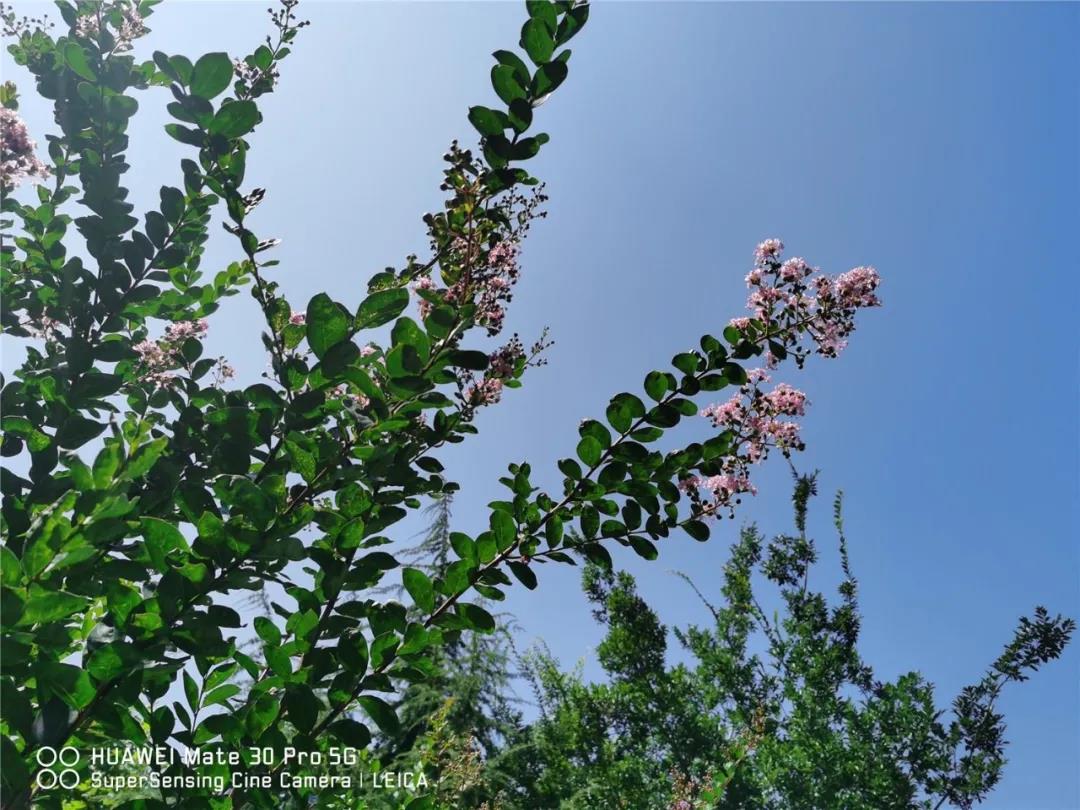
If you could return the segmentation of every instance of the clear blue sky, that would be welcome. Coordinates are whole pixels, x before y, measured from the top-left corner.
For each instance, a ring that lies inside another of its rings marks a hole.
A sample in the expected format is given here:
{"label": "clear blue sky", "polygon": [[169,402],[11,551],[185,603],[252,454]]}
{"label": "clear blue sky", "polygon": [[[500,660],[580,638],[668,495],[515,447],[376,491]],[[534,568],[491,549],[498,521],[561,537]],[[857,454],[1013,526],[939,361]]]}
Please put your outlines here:
{"label": "clear blue sky", "polygon": [[[798,464],[824,471],[815,522],[825,578],[836,579],[827,504],[836,488],[845,489],[852,561],[862,586],[865,655],[883,678],[918,668],[937,684],[942,702],[980,674],[1033,605],[1080,614],[1078,557],[1077,247],[1080,122],[1078,98],[1080,6],[1063,4],[760,4],[600,3],[574,47],[570,78],[537,117],[552,139],[533,170],[548,182],[551,215],[531,235],[509,327],[530,339],[548,324],[556,340],[549,364],[481,418],[482,435],[447,457],[464,490],[454,508],[457,527],[478,532],[507,462],[529,459],[546,486],[557,488],[554,461],[574,450],[577,420],[602,413],[610,394],[639,386],[642,375],[742,311],[743,280],[754,242],[776,234],[795,252],[833,272],[872,262],[884,277],[885,309],[866,314],[847,354],[790,376],[814,401],[803,431],[810,447]],[[263,236],[283,236],[278,277],[298,308],[319,289],[355,304],[370,273],[425,247],[419,214],[438,206],[439,158],[451,138],[472,139],[465,108],[494,99],[487,81],[491,50],[516,44],[520,5],[305,3],[301,8],[314,24],[303,32],[254,140],[248,179],[271,190],[258,214]],[[1075,644],[1063,659],[1003,697],[1012,763],[988,807],[1015,810],[1080,808],[1080,655]],[[146,46],[174,53],[224,49],[237,56],[262,36],[265,3],[186,2],[161,5]],[[588,656],[600,633],[589,617],[573,570],[547,567],[538,592],[515,591],[509,601],[528,640],[543,637],[566,666]],[[653,565],[621,556],[670,625],[706,619],[697,601],[668,571],[685,569],[710,591],[736,524],[728,523],[707,546],[680,539]],[[177,183],[180,148],[160,133],[168,91],[147,94],[131,132],[136,202],[150,201],[161,183]],[[210,349],[230,355],[249,383],[263,370],[254,305],[238,297],[211,325]],[[756,479],[762,493],[740,513],[772,533],[789,527],[787,471],[777,462]],[[49,117],[27,96],[23,109],[40,141]],[[205,267],[234,258],[231,241],[212,245]],[[4,77],[19,78],[5,53]]]}

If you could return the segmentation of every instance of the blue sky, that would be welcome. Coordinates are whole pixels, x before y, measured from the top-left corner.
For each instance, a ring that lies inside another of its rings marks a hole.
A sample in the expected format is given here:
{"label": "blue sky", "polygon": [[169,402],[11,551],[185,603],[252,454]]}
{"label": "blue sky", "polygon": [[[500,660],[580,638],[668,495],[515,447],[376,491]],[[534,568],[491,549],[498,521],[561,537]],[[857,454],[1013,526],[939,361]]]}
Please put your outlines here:
{"label": "blue sky", "polygon": [[[821,582],[836,581],[828,504],[835,489],[844,489],[852,562],[862,587],[865,656],[883,678],[917,668],[938,685],[942,703],[979,676],[1009,638],[1019,616],[1044,603],[1052,612],[1079,613],[1077,431],[1076,270],[1080,125],[1075,42],[1080,7],[1069,4],[840,4],[600,3],[574,47],[570,78],[536,117],[552,138],[533,168],[548,184],[550,217],[535,228],[524,250],[524,273],[508,324],[528,341],[548,325],[556,341],[546,366],[481,418],[482,435],[446,456],[463,490],[455,505],[455,526],[471,533],[486,525],[485,502],[501,496],[496,480],[509,462],[530,459],[540,483],[557,489],[556,459],[572,453],[579,419],[600,414],[613,392],[638,389],[642,376],[742,311],[750,252],[757,241],[771,235],[831,273],[873,263],[883,276],[886,308],[866,313],[847,353],[785,377],[811,396],[801,468],[823,470],[813,529],[823,553]],[[276,274],[298,309],[322,288],[344,302],[358,302],[369,274],[425,247],[420,213],[437,208],[440,156],[452,138],[472,139],[465,108],[494,99],[487,80],[491,50],[515,44],[522,11],[517,3],[372,4],[311,2],[301,8],[314,24],[303,32],[254,140],[248,180],[270,189],[259,215],[260,235],[283,237]],[[1012,763],[988,807],[1015,810],[1080,808],[1077,763],[1080,759],[1080,654],[1074,645],[1061,660],[1003,697]],[[176,2],[160,6],[145,47],[185,53],[222,49],[238,56],[263,36],[264,3]],[[574,570],[546,567],[537,592],[514,591],[508,602],[527,641],[542,637],[566,666],[588,655],[601,634],[589,618]],[[669,625],[706,620],[698,601],[669,571],[686,570],[709,592],[738,524],[727,522],[707,545],[678,539],[651,565],[620,556]],[[176,184],[182,147],[161,135],[167,91],[145,95],[131,132],[135,202],[151,202],[162,183]],[[211,324],[210,349],[229,356],[252,383],[263,369],[255,306],[240,296]],[[775,462],[757,477],[760,493],[739,514],[771,533],[790,527],[788,472]],[[50,122],[46,111],[27,94],[23,109],[39,141]],[[232,243],[223,238],[212,244],[204,268],[235,259]],[[4,54],[4,78],[21,78]]]}

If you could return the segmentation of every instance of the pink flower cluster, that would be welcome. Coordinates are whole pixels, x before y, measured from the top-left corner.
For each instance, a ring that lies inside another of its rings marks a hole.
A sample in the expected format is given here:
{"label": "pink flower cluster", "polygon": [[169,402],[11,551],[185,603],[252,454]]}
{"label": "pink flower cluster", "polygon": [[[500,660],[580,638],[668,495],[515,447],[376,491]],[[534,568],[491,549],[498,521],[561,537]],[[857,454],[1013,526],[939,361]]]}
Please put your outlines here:
{"label": "pink flower cluster", "polygon": [[60,330],[62,322],[47,315],[42,315],[37,319],[24,319],[20,324],[32,337],[45,340],[48,342],[56,340],[63,335]]}
{"label": "pink flower cluster", "polygon": [[[199,321],[186,321],[173,323],[166,327],[162,340],[143,340],[133,346],[143,370],[141,377],[143,381],[152,383],[158,388],[171,384],[175,378],[171,371],[180,361],[179,350],[183,343],[190,338],[201,338],[208,332],[208,322],[204,319]],[[234,372],[224,361],[220,361],[218,371],[219,381],[232,377]]]}
{"label": "pink flower cluster", "polygon": [[219,358],[215,368],[214,378],[215,384],[220,386],[226,381],[235,377],[235,369],[227,362],[223,358]]}
{"label": "pink flower cluster", "polygon": [[469,386],[464,393],[466,403],[474,407],[478,406],[494,404],[500,400],[503,387],[503,382],[500,378],[490,377],[481,380]]}
{"label": "pink flower cluster", "polygon": [[[758,245],[754,253],[755,265],[745,278],[751,290],[747,304],[754,316],[732,319],[731,325],[744,332],[756,326],[765,337],[786,343],[788,348],[796,348],[796,358],[800,363],[805,355],[797,350],[801,335],[808,335],[815,345],[816,352],[833,358],[846,347],[848,338],[855,328],[854,317],[859,308],[880,306],[876,291],[881,279],[873,267],[857,267],[836,277],[821,274],[801,258],[781,259],[784,246],[780,239],[768,239]],[[766,357],[767,366],[774,365],[776,359],[769,353]],[[751,339],[758,335],[748,334]]]}
{"label": "pink flower cluster", "polygon": [[306,322],[306,314],[298,312],[292,312],[289,319],[289,324],[296,325],[304,325]]}
{"label": "pink flower cluster", "polygon": [[178,344],[190,338],[201,338],[208,332],[208,322],[204,319],[197,321],[185,321],[173,323],[166,327],[164,337],[165,341],[172,344]]}
{"label": "pink flower cluster", "polygon": [[478,407],[494,404],[500,400],[505,381],[517,378],[519,365],[526,357],[523,344],[516,333],[506,344],[489,355],[489,365],[483,377],[477,382],[470,372],[459,376],[459,391],[464,391],[460,395],[466,412],[471,413]]}
{"label": "pink flower cluster", "polygon": [[714,511],[718,506],[728,505],[735,496],[742,493],[756,494],[757,490],[750,482],[748,477],[725,473],[704,478],[694,476],[681,480],[678,485],[679,489],[687,492],[694,493],[700,490],[706,490],[712,493],[716,502],[707,511]]}
{"label": "pink flower cluster", "polygon": [[132,41],[149,32],[143,18],[139,12],[135,3],[126,2],[100,4],[77,19],[75,25],[75,35],[87,39],[97,40],[101,34],[101,19],[105,18],[106,13],[114,9],[120,9],[121,23],[114,35],[115,41],[113,50],[118,52],[132,49]]}
{"label": "pink flower cluster", "polygon": [[524,347],[516,333],[508,343],[494,352],[489,357],[489,367],[487,376],[505,379],[512,377],[516,372],[519,361],[525,357]]}
{"label": "pink flower cluster", "polygon": [[[412,289],[419,294],[423,291],[433,291],[437,288],[434,282],[429,276],[422,276],[413,283]],[[418,302],[418,309],[421,319],[426,319],[430,314],[434,306],[432,302],[421,296]]]}
{"label": "pink flower cluster", "polygon": [[[726,402],[709,406],[701,411],[701,415],[709,419],[713,426],[730,432],[733,437],[732,450],[724,459],[722,473],[706,478],[692,476],[680,482],[680,488],[690,493],[701,513],[714,514],[718,509],[732,506],[737,495],[756,492],[749,480],[749,466],[764,460],[771,449],[778,449],[787,456],[793,450],[803,450],[798,423],[784,418],[804,415],[808,401],[804,393],[786,384],[780,384],[768,392],[761,391],[760,384],[769,381],[769,377],[760,369],[750,372],[748,382]],[[711,493],[712,501],[701,500],[699,489]]]}
{"label": "pink flower cluster", "polygon": [[12,190],[26,178],[34,178],[43,179],[49,176],[49,168],[35,155],[36,143],[29,136],[27,127],[15,110],[0,106],[0,185],[5,190]]}
{"label": "pink flower cluster", "polygon": [[[771,348],[765,354],[766,366],[773,367],[779,359],[772,352],[793,354],[799,366],[810,352],[802,347],[803,337],[809,337],[819,355],[836,356],[855,327],[854,317],[859,308],[880,306],[876,291],[881,279],[872,267],[859,267],[833,278],[820,273],[801,258],[782,259],[784,244],[778,239],[768,239],[759,244],[754,253],[755,264],[745,279],[751,291],[747,302],[753,316],[736,318],[730,322],[743,339]],[[793,419],[804,415],[808,400],[804,393],[782,382],[767,392],[760,387],[771,380],[765,368],[748,371],[746,383],[727,401],[709,406],[700,412],[716,427],[731,435],[731,450],[722,460],[719,473],[704,478],[692,475],[680,481],[679,487],[690,494],[697,515],[712,515],[724,508],[731,509],[739,494],[756,492],[749,480],[749,467],[764,460],[773,448],[786,455],[804,448],[798,423]]]}
{"label": "pink flower cluster", "polygon": [[276,68],[272,67],[266,70],[261,69],[242,60],[237,59],[233,61],[234,72],[239,81],[250,90],[259,87],[265,91],[272,90],[280,76]]}
{"label": "pink flower cluster", "polygon": [[432,299],[441,299],[448,303],[458,305],[473,303],[476,308],[476,322],[487,329],[489,335],[494,335],[501,331],[506,314],[505,307],[512,299],[512,289],[521,275],[517,259],[519,248],[518,242],[511,238],[502,239],[488,250],[463,237],[456,237],[451,246],[451,254],[460,267],[460,278],[446,290],[439,290],[434,282],[428,275],[415,280],[412,287],[420,299],[418,306],[421,317],[426,318],[434,306]]}

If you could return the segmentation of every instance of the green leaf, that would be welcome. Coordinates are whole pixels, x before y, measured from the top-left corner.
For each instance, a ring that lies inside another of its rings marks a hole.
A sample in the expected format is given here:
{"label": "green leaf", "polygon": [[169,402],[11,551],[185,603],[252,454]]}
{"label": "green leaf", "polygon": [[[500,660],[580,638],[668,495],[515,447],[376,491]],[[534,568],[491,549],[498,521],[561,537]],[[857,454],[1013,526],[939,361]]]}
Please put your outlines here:
{"label": "green leaf", "polygon": [[361,750],[367,747],[371,741],[371,734],[365,725],[355,720],[346,718],[337,721],[329,727],[328,731],[344,744]]}
{"label": "green leaf", "polygon": [[94,699],[97,693],[88,673],[74,666],[45,660],[40,662],[37,673],[39,689],[43,686],[47,692],[55,695],[73,709],[81,710],[87,707]]}
{"label": "green leaf", "polygon": [[274,647],[280,646],[282,641],[282,636],[279,628],[268,618],[261,616],[254,618],[254,628],[258,636],[266,643]]}
{"label": "green leaf", "polygon": [[409,303],[409,296],[408,291],[400,287],[376,292],[367,297],[359,306],[355,320],[355,328],[359,330],[377,327],[389,322],[402,313]]}
{"label": "green leaf", "polygon": [[296,639],[304,639],[315,629],[319,622],[319,618],[314,610],[309,609],[301,612],[293,613],[286,622],[286,631],[292,633]]}
{"label": "green leaf", "polygon": [[563,537],[564,528],[562,519],[557,515],[553,514],[549,519],[545,527],[545,532],[547,541],[549,548],[555,548],[559,546],[562,541]]}
{"label": "green leaf", "polygon": [[147,550],[157,570],[164,573],[169,569],[166,560],[167,555],[176,549],[183,549],[187,547],[187,542],[177,527],[171,523],[158,518],[144,517],[140,521],[142,534],[144,538]]}
{"label": "green leaf", "polygon": [[580,522],[582,534],[589,539],[593,538],[599,530],[600,519],[597,509],[590,505],[586,505],[581,512]]}
{"label": "green leaf", "polygon": [[394,345],[407,345],[414,348],[421,361],[426,362],[430,354],[430,340],[426,333],[411,319],[407,317],[401,317],[396,323],[391,334],[391,338]]}
{"label": "green leaf", "polygon": [[497,95],[508,105],[516,99],[526,99],[526,91],[515,76],[515,69],[506,65],[495,65],[491,71],[491,81]]}
{"label": "green leaf", "polygon": [[302,448],[296,443],[290,440],[286,440],[284,445],[287,454],[294,467],[300,474],[306,482],[311,482],[314,478],[316,474],[316,461],[314,456]]}
{"label": "green leaf", "polygon": [[459,532],[451,532],[449,536],[451,546],[461,559],[467,562],[475,563],[477,556],[476,545],[472,539],[466,534]]}
{"label": "green leaf", "polygon": [[69,41],[63,50],[64,60],[67,64],[78,76],[91,82],[95,81],[97,77],[93,70],[90,66],[84,49],[76,43]]}
{"label": "green leaf", "polygon": [[550,0],[526,0],[526,5],[527,11],[530,17],[544,23],[553,33],[557,27],[558,17],[555,3]]}
{"label": "green leaf", "polygon": [[320,293],[311,299],[307,307],[306,318],[307,338],[313,352],[321,359],[332,346],[345,339],[349,332],[349,314],[344,308],[324,293]]}
{"label": "green leaf", "polygon": [[463,369],[481,371],[487,369],[489,362],[488,355],[483,352],[474,350],[457,350],[449,353],[448,357],[451,364]]}
{"label": "green leaf", "polygon": [[270,728],[280,713],[281,705],[278,698],[268,695],[262,695],[252,704],[246,719],[247,728],[252,737],[256,740],[261,736],[263,732]]}
{"label": "green leaf", "polygon": [[517,527],[513,518],[506,512],[500,510],[496,510],[492,512],[490,519],[490,527],[496,541],[497,548],[502,551],[511,546],[517,537]]}
{"label": "green leaf", "polygon": [[457,613],[473,628],[485,632],[490,632],[494,630],[496,626],[494,618],[485,610],[477,605],[469,603],[459,603],[457,606]]}
{"label": "green leaf", "polygon": [[425,613],[430,613],[434,610],[435,602],[433,585],[429,577],[420,570],[413,568],[405,568],[402,572],[403,585],[417,606]]}
{"label": "green leaf", "polygon": [[582,437],[590,436],[596,439],[603,449],[605,449],[611,446],[612,439],[610,431],[604,425],[597,421],[592,419],[586,419],[579,426],[579,432]]}
{"label": "green leaf", "polygon": [[311,731],[317,721],[323,705],[308,686],[303,684],[290,684],[287,688],[283,703],[290,722],[303,733]]}
{"label": "green leaf", "polygon": [[469,120],[482,136],[502,135],[504,131],[504,125],[497,112],[489,108],[482,106],[475,106],[470,108],[468,115]]}
{"label": "green leaf", "polygon": [[661,372],[657,371],[652,371],[646,376],[644,384],[645,390],[649,397],[658,402],[662,400],[668,388],[668,383],[667,376]]}
{"label": "green leaf", "polygon": [[724,364],[722,368],[724,376],[733,384],[738,385],[743,385],[749,380],[746,371],[738,364],[733,362],[729,362]]}
{"label": "green leaf", "polygon": [[530,72],[525,62],[513,52],[505,50],[498,50],[492,54],[499,64],[507,66],[512,69],[519,84],[523,87],[527,86],[531,79]]}
{"label": "green leaf", "polygon": [[62,591],[54,591],[31,596],[25,605],[23,613],[17,622],[17,626],[27,626],[37,624],[45,624],[65,618],[88,607],[90,601],[85,597],[79,596]]}
{"label": "green leaf", "polygon": [[531,590],[535,589],[538,583],[536,575],[530,566],[521,562],[509,562],[508,565],[511,571],[520,582],[527,588]]}
{"label": "green leaf", "polygon": [[[532,96],[539,101],[552,92],[564,81],[568,74],[568,69],[565,62],[557,60],[549,62],[538,69],[532,81]],[[533,101],[535,107],[537,102]]]}
{"label": "green leaf", "polygon": [[580,550],[590,562],[600,566],[606,570],[611,570],[613,566],[613,562],[610,554],[606,548],[599,543],[588,543],[581,547]]}
{"label": "green leaf", "polygon": [[221,136],[230,139],[240,138],[250,132],[258,124],[259,114],[255,102],[248,100],[232,101],[222,106],[210,123],[209,130],[212,134]]}
{"label": "green leaf", "polygon": [[689,535],[694,539],[700,542],[708,541],[710,534],[710,530],[707,524],[699,520],[692,520],[684,523],[684,528]]}
{"label": "green leaf", "polygon": [[58,431],[56,437],[58,445],[63,448],[72,449],[80,447],[100,435],[108,427],[103,423],[99,423],[89,420],[77,413],[73,413],[65,421]]}
{"label": "green leaf", "polygon": [[498,551],[494,535],[491,531],[486,531],[477,536],[476,540],[477,556],[479,562],[487,564],[497,555]]}
{"label": "green leaf", "polygon": [[208,707],[216,705],[223,705],[228,706],[228,699],[240,693],[241,689],[240,685],[236,684],[225,684],[208,692],[203,702],[203,707]]}
{"label": "green leaf", "polygon": [[366,639],[362,634],[358,634],[341,637],[337,647],[337,656],[348,671],[361,676],[366,670],[369,658],[369,652]]}
{"label": "green leaf", "polygon": [[606,414],[609,422],[620,434],[628,431],[636,418],[644,416],[645,412],[645,406],[639,398],[629,393],[621,393],[613,397],[607,409]]}
{"label": "green leaf", "polygon": [[690,375],[696,373],[699,359],[696,354],[689,352],[685,352],[674,356],[671,363],[678,369],[684,373]]}
{"label": "green leaf", "polygon": [[562,46],[578,33],[588,20],[590,5],[586,3],[576,5],[563,15],[556,32],[556,45]]}
{"label": "green leaf", "polygon": [[603,448],[598,440],[592,436],[585,436],[577,446],[577,452],[578,456],[587,466],[592,467],[598,464],[602,456]]}
{"label": "green leaf", "polygon": [[524,24],[521,34],[520,44],[535,64],[541,66],[548,62],[553,54],[555,45],[553,32],[545,22],[537,18],[532,18]]}
{"label": "green leaf", "polygon": [[192,71],[189,89],[191,93],[207,100],[213,99],[225,90],[233,79],[233,63],[225,52],[215,52],[204,55],[197,60]]}
{"label": "green leaf", "polygon": [[399,722],[396,714],[391,706],[383,700],[377,697],[369,695],[361,695],[357,701],[368,715],[384,733],[392,737],[399,732]]}
{"label": "green leaf", "polygon": [[580,480],[583,476],[583,471],[579,464],[573,459],[567,458],[559,461],[558,466],[565,476],[575,481]]}
{"label": "green leaf", "polygon": [[658,551],[655,545],[646,538],[636,535],[632,535],[629,539],[632,547],[637,554],[647,560],[651,561],[657,559],[658,555]]}
{"label": "green leaf", "polygon": [[124,468],[121,475],[122,480],[135,480],[140,478],[148,472],[165,450],[168,445],[168,439],[163,437],[154,440],[140,447],[132,459]]}
{"label": "green leaf", "polygon": [[509,113],[508,118],[509,122],[515,131],[519,133],[525,132],[531,124],[533,119],[533,113],[531,105],[524,99],[516,99],[509,104]]}

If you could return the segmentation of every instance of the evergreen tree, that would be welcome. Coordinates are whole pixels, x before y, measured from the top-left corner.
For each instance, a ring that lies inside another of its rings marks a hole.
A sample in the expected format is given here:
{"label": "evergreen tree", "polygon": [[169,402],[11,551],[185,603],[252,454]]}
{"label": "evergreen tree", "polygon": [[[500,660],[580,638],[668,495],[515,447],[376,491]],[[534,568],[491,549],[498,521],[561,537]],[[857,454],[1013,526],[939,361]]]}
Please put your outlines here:
{"label": "evergreen tree", "polygon": [[[999,780],[1005,764],[1005,721],[994,705],[1006,684],[1023,681],[1042,665],[1059,657],[1075,629],[1074,620],[1051,616],[1042,606],[1020,621],[1014,637],[980,680],[960,691],[947,715],[935,700],[934,687],[916,671],[889,682],[879,681],[857,650],[860,625],[857,582],[851,571],[838,494],[834,506],[843,578],[835,601],[811,589],[811,569],[818,558],[815,543],[807,534],[807,509],[817,487],[812,476],[797,476],[794,491],[795,533],[765,542],[755,526],[744,528],[722,575],[719,604],[713,604],[690,582],[711,613],[711,625],[674,630],[675,637],[691,657],[691,664],[667,665],[667,629],[638,593],[632,576],[596,564],[585,568],[582,585],[598,619],[608,630],[596,653],[609,679],[604,683],[585,683],[578,672],[564,673],[548,652],[533,653],[526,668],[540,700],[540,717],[529,730],[529,744],[503,763],[518,778],[509,806],[524,808],[697,810],[701,808],[791,810],[973,807],[987,797]],[[771,619],[755,592],[754,575],[763,575],[779,592],[783,611]]]}

